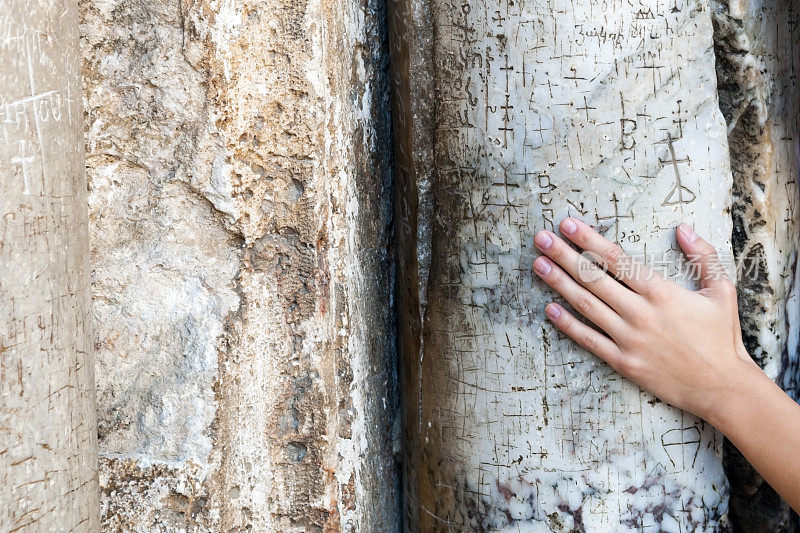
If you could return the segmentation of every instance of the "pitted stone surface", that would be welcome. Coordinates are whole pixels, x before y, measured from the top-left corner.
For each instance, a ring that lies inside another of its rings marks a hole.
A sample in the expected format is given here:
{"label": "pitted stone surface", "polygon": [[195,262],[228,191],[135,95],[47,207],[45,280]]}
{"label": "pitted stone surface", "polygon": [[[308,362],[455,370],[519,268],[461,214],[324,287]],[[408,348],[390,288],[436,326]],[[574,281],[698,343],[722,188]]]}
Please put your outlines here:
{"label": "pitted stone surface", "polygon": [[96,334],[103,522],[106,527],[139,530],[390,530],[397,525],[397,475],[392,428],[397,426],[391,298],[389,150],[383,16],[381,2],[284,1],[146,1],[85,0],[81,3],[84,88]]}

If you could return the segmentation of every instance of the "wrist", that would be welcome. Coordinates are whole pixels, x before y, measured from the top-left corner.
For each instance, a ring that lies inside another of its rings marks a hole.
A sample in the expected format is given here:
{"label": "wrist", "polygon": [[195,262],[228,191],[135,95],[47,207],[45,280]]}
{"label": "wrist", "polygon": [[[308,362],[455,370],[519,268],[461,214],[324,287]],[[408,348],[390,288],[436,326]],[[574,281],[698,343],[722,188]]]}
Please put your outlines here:
{"label": "wrist", "polygon": [[700,415],[713,426],[727,436],[741,421],[745,415],[744,410],[755,405],[759,402],[753,400],[765,394],[765,387],[775,387],[774,383],[770,380],[756,364],[739,359],[731,368],[727,369],[722,377],[720,385],[711,392],[706,412]]}

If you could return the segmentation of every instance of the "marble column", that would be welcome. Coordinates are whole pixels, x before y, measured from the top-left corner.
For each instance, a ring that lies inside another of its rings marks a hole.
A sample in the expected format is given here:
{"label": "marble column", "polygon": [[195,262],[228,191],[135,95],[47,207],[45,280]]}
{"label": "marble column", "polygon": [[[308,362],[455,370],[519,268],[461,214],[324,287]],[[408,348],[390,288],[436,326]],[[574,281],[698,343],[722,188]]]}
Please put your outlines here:
{"label": "marble column", "polygon": [[4,3],[0,19],[0,266],[0,503],[0,531],[97,531],[99,527],[99,497],[97,479],[97,442],[94,387],[94,367],[90,309],[86,188],[84,165],[77,2],[11,0]]}
{"label": "marble column", "polygon": [[405,516],[409,530],[485,529],[538,531],[557,530],[717,530],[727,522],[728,487],[722,466],[722,438],[711,426],[648,395],[557,332],[544,320],[543,305],[556,296],[531,275],[532,235],[570,214],[591,224],[607,237],[689,287],[691,275],[674,240],[674,226],[684,220],[709,239],[731,262],[731,178],[726,125],[718,105],[711,7],[706,0],[587,1],[545,0],[482,2],[455,0],[393,0],[390,4],[390,51],[393,63],[396,168],[397,172],[398,296],[404,401]]}

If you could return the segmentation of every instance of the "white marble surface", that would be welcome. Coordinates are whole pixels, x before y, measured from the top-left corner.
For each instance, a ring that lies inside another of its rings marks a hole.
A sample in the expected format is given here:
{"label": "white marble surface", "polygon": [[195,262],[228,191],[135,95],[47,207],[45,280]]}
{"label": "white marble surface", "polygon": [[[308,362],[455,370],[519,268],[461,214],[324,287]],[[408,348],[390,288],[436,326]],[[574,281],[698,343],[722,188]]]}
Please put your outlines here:
{"label": "white marble surface", "polygon": [[704,422],[654,399],[556,331],[544,318],[543,306],[556,295],[531,275],[532,236],[570,214],[590,223],[633,255],[641,255],[687,285],[674,239],[674,226],[685,220],[729,256],[731,186],[726,127],[717,103],[711,16],[706,1],[574,2],[559,0],[460,2],[434,1],[437,123],[434,231],[421,390],[425,390],[421,456],[436,467],[421,473],[431,490],[420,490],[421,523],[451,527],[457,524],[510,531],[582,530],[597,531],[659,528],[664,531],[715,531],[725,520],[728,490],[721,464],[721,437]]}

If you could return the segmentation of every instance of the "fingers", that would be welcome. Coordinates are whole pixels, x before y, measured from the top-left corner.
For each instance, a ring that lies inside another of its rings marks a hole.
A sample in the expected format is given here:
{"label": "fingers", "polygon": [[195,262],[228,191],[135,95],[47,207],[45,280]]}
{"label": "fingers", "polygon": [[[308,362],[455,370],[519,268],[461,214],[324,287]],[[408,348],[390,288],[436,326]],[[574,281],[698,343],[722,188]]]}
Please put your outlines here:
{"label": "fingers", "polygon": [[534,270],[547,284],[561,294],[571,304],[573,308],[613,337],[621,332],[626,326],[621,317],[596,296],[579,284],[562,269],[548,258],[538,257],[534,263]]}
{"label": "fingers", "polygon": [[621,365],[622,357],[621,350],[612,340],[585,324],[579,321],[561,306],[555,303],[550,303],[545,307],[545,312],[550,320],[564,333],[580,345],[607,362],[614,369],[618,371]]}
{"label": "fingers", "polygon": [[580,254],[552,232],[546,231],[541,231],[534,237],[534,242],[538,249],[560,266],[571,276],[614,309],[620,311],[636,305],[636,295],[626,287],[612,278],[600,269],[589,259]]}
{"label": "fingers", "polygon": [[581,248],[598,256],[601,265],[605,267],[614,275],[637,293],[647,295],[655,288],[667,281],[660,273],[653,271],[645,265],[636,261],[625,253],[618,245],[610,242],[585,223],[573,218],[565,218],[560,225],[561,232],[571,241]]}
{"label": "fingers", "polygon": [[701,288],[716,289],[723,287],[727,290],[731,289],[732,285],[714,247],[695,233],[688,225],[681,223],[676,230],[677,240],[689,260],[698,267]]}

